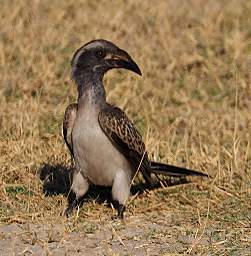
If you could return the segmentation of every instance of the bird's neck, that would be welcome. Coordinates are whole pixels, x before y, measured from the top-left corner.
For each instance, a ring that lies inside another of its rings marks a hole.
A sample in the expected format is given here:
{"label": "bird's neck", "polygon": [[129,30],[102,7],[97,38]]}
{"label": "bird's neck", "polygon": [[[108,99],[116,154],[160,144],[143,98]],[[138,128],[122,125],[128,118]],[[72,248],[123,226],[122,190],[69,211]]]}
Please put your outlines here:
{"label": "bird's neck", "polygon": [[98,105],[103,106],[106,102],[106,92],[103,83],[103,76],[104,74],[100,72],[83,72],[76,77],[74,79],[77,85],[78,93],[78,101],[79,103],[83,102],[88,103],[92,105]]}

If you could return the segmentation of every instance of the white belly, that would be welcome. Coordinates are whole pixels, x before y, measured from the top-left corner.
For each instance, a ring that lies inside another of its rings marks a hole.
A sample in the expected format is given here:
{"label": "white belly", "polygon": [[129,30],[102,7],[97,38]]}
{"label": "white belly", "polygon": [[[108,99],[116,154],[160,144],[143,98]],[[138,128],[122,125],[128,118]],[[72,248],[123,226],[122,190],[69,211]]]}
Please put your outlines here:
{"label": "white belly", "polygon": [[94,111],[85,111],[85,113],[78,114],[75,122],[72,136],[73,140],[73,144],[74,156],[76,163],[85,177],[92,183],[96,185],[112,186],[115,175],[117,172],[122,170],[128,174],[128,178],[131,179],[132,174],[132,170],[129,163],[124,157],[114,146],[109,139],[102,130],[98,122],[97,116],[94,119],[92,115],[97,115]]}

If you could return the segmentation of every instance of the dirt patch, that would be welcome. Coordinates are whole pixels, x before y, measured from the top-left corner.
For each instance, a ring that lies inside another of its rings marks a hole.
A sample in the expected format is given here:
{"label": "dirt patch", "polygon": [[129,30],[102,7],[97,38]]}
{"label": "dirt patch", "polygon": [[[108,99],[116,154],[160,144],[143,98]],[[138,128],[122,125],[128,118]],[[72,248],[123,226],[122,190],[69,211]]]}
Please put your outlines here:
{"label": "dirt patch", "polygon": [[250,229],[245,228],[237,235],[238,229],[221,229],[217,226],[211,225],[201,229],[198,224],[191,226],[191,219],[188,218],[187,224],[184,224],[184,217],[182,214],[168,212],[153,216],[148,216],[144,215],[127,217],[124,221],[114,221],[106,219],[102,221],[88,220],[77,224],[72,221],[67,221],[63,224],[54,224],[50,225],[46,224],[13,224],[0,226],[0,255],[9,255],[157,255],[176,255],[185,254],[189,252],[193,255],[208,255],[208,251],[214,255],[250,255],[251,246],[250,245],[251,236]]}

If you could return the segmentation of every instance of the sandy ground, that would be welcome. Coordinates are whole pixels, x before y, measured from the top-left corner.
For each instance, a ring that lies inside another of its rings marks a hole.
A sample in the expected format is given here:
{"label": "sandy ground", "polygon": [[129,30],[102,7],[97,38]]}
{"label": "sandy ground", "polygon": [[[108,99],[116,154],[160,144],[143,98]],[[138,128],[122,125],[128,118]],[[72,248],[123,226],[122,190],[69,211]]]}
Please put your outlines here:
{"label": "sandy ground", "polygon": [[[233,247],[229,247],[229,242],[236,238],[231,235],[233,230],[225,231],[212,227],[204,229],[201,235],[199,231],[196,238],[192,231],[194,227],[182,225],[178,225],[181,215],[177,216],[171,213],[167,214],[161,214],[155,219],[152,215],[151,219],[144,215],[135,217],[131,216],[124,221],[92,221],[87,223],[83,223],[82,230],[74,230],[71,220],[64,224],[54,225],[16,224],[4,225],[0,227],[0,255],[55,255],[59,256],[64,255],[182,255],[189,253],[192,255],[209,255],[208,252],[212,255],[250,255],[251,251],[251,246],[247,244],[241,249]],[[251,234],[246,233],[245,238],[247,242],[251,240]]]}

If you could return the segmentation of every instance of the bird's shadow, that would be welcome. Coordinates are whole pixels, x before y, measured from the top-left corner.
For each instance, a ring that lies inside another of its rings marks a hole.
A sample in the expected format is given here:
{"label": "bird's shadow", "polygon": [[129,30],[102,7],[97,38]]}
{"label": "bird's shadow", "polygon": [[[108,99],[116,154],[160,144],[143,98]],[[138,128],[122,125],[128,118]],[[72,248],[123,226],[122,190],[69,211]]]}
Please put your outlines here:
{"label": "bird's shadow", "polygon": [[[43,183],[43,193],[47,196],[59,195],[61,194],[67,197],[69,195],[74,169],[74,167],[67,167],[60,164],[53,165],[46,163],[39,168],[39,174],[40,178]],[[186,178],[182,178],[176,179],[168,177],[169,178],[162,178],[156,182],[155,186],[150,188],[147,184],[141,181],[131,187],[131,191],[132,195],[138,194],[142,194],[146,190],[153,190],[159,188],[163,186],[174,186],[180,184],[184,184],[190,182]],[[111,192],[111,188],[107,187],[99,186],[91,186],[88,192],[84,197],[82,201],[83,202],[95,199],[99,203],[109,202],[109,205],[112,201]]]}

